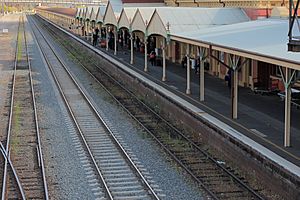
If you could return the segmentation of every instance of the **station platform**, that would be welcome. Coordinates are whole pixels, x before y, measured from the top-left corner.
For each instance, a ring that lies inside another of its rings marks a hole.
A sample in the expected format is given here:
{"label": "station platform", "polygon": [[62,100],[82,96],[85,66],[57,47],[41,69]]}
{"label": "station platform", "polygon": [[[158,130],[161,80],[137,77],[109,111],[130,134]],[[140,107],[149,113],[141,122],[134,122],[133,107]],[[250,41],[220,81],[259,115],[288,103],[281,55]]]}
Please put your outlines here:
{"label": "station platform", "polygon": [[291,142],[292,146],[287,148],[283,146],[284,136],[284,102],[278,95],[266,95],[256,94],[249,88],[239,87],[238,108],[238,120],[231,119],[231,91],[224,80],[206,73],[205,76],[205,102],[199,102],[199,75],[194,72],[191,68],[191,95],[185,94],[186,88],[186,68],[182,68],[181,64],[172,63],[167,61],[167,81],[161,82],[162,74],[162,66],[151,66],[150,61],[148,64],[148,72],[144,73],[144,54],[138,52],[134,52],[135,61],[133,65],[129,64],[130,60],[130,51],[126,50],[119,50],[116,57],[113,53],[113,50],[106,51],[104,48],[99,48],[104,52],[117,59],[126,65],[129,65],[134,68],[148,77],[152,77],[155,81],[182,98],[237,130],[255,141],[271,150],[277,154],[300,167],[300,123],[297,122],[300,115],[300,110],[292,106],[291,115],[292,120],[291,133]]}
{"label": "station platform", "polygon": [[164,93],[170,98],[184,106],[189,110],[196,113],[207,113],[203,118],[216,125],[223,130],[252,148],[290,172],[300,178],[300,123],[297,123],[297,118],[300,114],[300,110],[292,106],[291,115],[292,119],[291,134],[291,147],[287,148],[283,147],[284,127],[284,101],[279,97],[275,95],[271,96],[256,94],[251,90],[247,88],[239,87],[238,110],[238,120],[233,120],[230,118],[231,114],[231,105],[230,90],[225,81],[205,73],[205,102],[199,102],[199,76],[191,69],[191,90],[192,94],[189,95],[185,94],[186,88],[186,68],[182,68],[181,65],[173,63],[167,61],[167,81],[161,82],[162,74],[162,67],[158,66],[152,66],[148,61],[148,72],[144,72],[144,54],[138,52],[134,52],[134,65],[129,64],[130,58],[130,52],[126,49],[119,49],[116,56],[112,50],[106,51],[105,48],[94,47],[84,38],[76,36],[68,31],[64,30],[74,38],[94,51],[134,76],[150,84],[154,84],[157,89]]}

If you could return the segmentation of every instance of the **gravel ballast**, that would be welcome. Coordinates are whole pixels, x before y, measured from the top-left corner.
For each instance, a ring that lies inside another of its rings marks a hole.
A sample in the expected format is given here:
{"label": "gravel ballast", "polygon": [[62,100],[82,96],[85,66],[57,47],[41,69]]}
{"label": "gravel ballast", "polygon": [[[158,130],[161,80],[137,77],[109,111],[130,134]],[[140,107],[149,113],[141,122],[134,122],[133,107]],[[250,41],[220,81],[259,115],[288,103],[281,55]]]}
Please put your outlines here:
{"label": "gravel ballast", "polygon": [[77,136],[74,136],[74,128],[61,97],[52,78],[50,71],[46,68],[36,43],[33,39],[32,33],[27,22],[26,27],[29,31],[27,36],[32,68],[33,72],[34,86],[36,93],[36,98],[40,121],[39,121],[46,172],[49,190],[50,199],[95,199],[93,188],[88,181],[86,171],[78,155],[82,149],[81,145],[75,143]]}
{"label": "gravel ballast", "polygon": [[199,190],[190,179],[184,176],[180,168],[178,168],[164,152],[157,145],[152,139],[148,137],[146,133],[129,117],[95,81],[91,76],[76,63],[70,55],[60,48],[57,44],[52,41],[52,43],[61,58],[64,58],[65,64],[68,65],[70,70],[77,78],[80,83],[85,89],[93,100],[99,112],[106,118],[113,123],[114,131],[122,142],[126,144],[128,150],[130,146],[130,151],[147,171],[149,175],[161,191],[162,197],[164,199],[202,199],[201,194]]}

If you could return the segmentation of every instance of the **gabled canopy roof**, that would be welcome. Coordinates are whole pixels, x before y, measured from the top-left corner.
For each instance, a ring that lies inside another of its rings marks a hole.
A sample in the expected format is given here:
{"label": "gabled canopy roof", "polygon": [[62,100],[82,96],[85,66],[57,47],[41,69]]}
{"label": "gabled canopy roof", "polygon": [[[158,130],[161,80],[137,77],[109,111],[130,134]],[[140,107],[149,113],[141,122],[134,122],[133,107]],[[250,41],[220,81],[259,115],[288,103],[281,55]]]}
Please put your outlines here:
{"label": "gabled canopy roof", "polygon": [[81,19],[85,20],[87,11],[87,7],[83,8],[82,7],[82,12]]}
{"label": "gabled canopy roof", "polygon": [[92,19],[91,18],[93,10],[99,8],[94,6],[90,6],[86,8],[85,19],[86,20],[87,20],[91,21]]}
{"label": "gabled canopy roof", "polygon": [[77,8],[76,11],[76,18],[78,19],[80,16],[81,12],[81,8]]}
{"label": "gabled canopy roof", "polygon": [[90,18],[91,21],[96,21],[96,16],[98,8],[97,7],[93,7],[91,11]]}
{"label": "gabled canopy roof", "polygon": [[[288,41],[287,32],[289,26],[287,19],[266,19],[264,20],[259,20],[229,25],[210,28],[188,33],[177,33],[178,36],[200,42],[206,44],[211,44],[221,49],[226,52],[230,53],[234,51],[233,53],[239,55],[270,63],[300,70],[300,54],[296,52],[287,52],[287,45]],[[279,60],[283,61],[282,64]]]}
{"label": "gabled canopy roof", "polygon": [[134,16],[136,12],[137,8],[123,8],[122,12],[121,13],[120,17],[118,21],[118,27],[121,28],[125,28],[129,29],[130,27],[130,25]]}
{"label": "gabled canopy roof", "polygon": [[182,32],[199,30],[205,27],[230,24],[241,22],[249,21],[249,19],[242,9],[236,8],[200,8],[198,7],[194,8],[172,7],[161,7],[156,9],[150,21],[147,29],[149,34],[159,34],[167,38],[167,26],[169,26],[170,35]]}
{"label": "gabled canopy roof", "polygon": [[96,23],[103,23],[103,19],[105,12],[106,8],[106,4],[105,6],[101,5],[100,5],[97,12],[96,17]]}
{"label": "gabled canopy roof", "polygon": [[135,14],[131,25],[132,31],[140,31],[144,33],[146,32],[146,28],[147,28],[146,24],[148,24],[150,20],[152,15],[153,15],[155,9],[153,8],[139,8]]}
{"label": "gabled canopy roof", "polygon": [[80,12],[79,19],[83,19],[85,14],[84,11],[85,13],[85,8],[80,8]]}
{"label": "gabled canopy roof", "polygon": [[115,26],[119,25],[117,24],[118,22],[117,18],[119,18],[121,10],[119,11],[118,12],[118,8],[117,6],[117,11],[114,11],[113,7],[110,1],[109,1],[107,5],[105,13],[103,19],[104,24],[110,24]]}

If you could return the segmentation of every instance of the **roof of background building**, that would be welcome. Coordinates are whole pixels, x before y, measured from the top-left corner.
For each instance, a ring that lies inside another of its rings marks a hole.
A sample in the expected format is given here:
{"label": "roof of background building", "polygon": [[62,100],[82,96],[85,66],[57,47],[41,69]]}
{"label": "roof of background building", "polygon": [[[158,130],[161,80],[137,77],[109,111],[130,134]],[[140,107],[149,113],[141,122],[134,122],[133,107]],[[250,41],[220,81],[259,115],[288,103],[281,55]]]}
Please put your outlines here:
{"label": "roof of background building", "polygon": [[37,7],[40,9],[46,10],[48,11],[57,13],[65,15],[72,17],[76,17],[77,11],[77,9],[75,8],[59,8],[43,7]]}

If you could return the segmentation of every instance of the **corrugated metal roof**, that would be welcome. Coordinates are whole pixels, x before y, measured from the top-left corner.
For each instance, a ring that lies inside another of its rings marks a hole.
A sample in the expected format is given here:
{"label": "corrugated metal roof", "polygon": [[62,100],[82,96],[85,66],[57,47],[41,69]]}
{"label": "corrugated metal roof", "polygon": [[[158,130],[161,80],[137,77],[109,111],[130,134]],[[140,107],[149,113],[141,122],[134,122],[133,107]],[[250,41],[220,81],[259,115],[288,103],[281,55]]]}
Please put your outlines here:
{"label": "corrugated metal roof", "polygon": [[245,13],[241,9],[237,8],[187,8],[164,7],[156,9],[163,23],[167,25],[168,22],[170,26],[170,34],[181,32],[197,30],[201,29],[204,26],[220,25],[231,24],[241,22],[249,21],[249,19]]}
{"label": "corrugated metal roof", "polygon": [[151,7],[153,8],[149,7],[150,8],[141,7],[143,8],[139,8],[139,12],[140,12],[142,16],[144,21],[146,22],[146,20],[148,24],[149,23],[151,16],[152,16],[155,9],[156,8]]}
{"label": "corrugated metal roof", "polygon": [[131,22],[137,10],[137,8],[124,8],[121,13],[120,17],[118,21],[118,27],[120,28],[125,27],[129,29],[130,25]]}
{"label": "corrugated metal roof", "polygon": [[154,12],[155,8],[152,7],[148,8],[143,7],[138,9],[133,19],[132,18],[132,23],[131,25],[132,31],[141,31],[145,33],[146,31],[146,24],[148,24],[152,15]]}
{"label": "corrugated metal roof", "polygon": [[[287,49],[288,38],[287,33],[289,25],[287,19],[266,19],[264,20],[258,20],[247,22],[235,24],[203,29],[198,31],[177,33],[175,35],[186,38],[191,39],[222,46],[236,49],[275,58],[278,58],[282,60],[291,60],[300,63],[300,54],[293,52],[288,52]],[[298,32],[294,34],[299,34],[299,31],[300,30],[293,30]]]}
{"label": "corrugated metal roof", "polygon": [[93,10],[97,10],[98,8],[98,6],[90,6],[86,7],[85,19],[88,20],[94,20],[90,17],[92,16],[92,12]]}
{"label": "corrugated metal roof", "polygon": [[217,26],[236,23],[249,21],[248,17],[242,9],[238,8],[202,8],[196,7],[192,8],[178,7],[161,7],[154,9],[156,10],[152,17],[147,29],[150,34],[159,34],[165,37],[167,33],[166,28],[169,24],[169,32],[171,35],[183,32],[190,31],[196,31],[201,29],[205,27]]}

